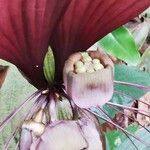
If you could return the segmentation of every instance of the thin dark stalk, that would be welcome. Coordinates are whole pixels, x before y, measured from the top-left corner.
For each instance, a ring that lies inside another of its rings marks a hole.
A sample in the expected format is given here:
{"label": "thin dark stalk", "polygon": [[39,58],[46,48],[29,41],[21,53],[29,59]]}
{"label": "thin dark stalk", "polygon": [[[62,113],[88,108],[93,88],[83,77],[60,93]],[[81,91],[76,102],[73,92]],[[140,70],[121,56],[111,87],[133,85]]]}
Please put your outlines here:
{"label": "thin dark stalk", "polygon": [[129,116],[120,110],[116,108],[113,106],[108,106],[110,107],[122,114],[133,121],[137,123],[147,131],[150,133],[150,130],[148,129],[140,123],[135,119]]}
{"label": "thin dark stalk", "polygon": [[142,110],[137,109],[137,108],[125,106],[123,105],[110,102],[105,103],[108,105],[110,105],[122,108],[133,111],[142,115],[144,115],[148,117],[150,117],[150,116],[149,112]]}
{"label": "thin dark stalk", "polygon": [[38,91],[33,94],[21,104],[7,116],[0,124],[0,133],[3,129],[14,117],[27,103],[28,105],[28,102],[34,98],[34,97],[39,95],[41,93]]}
{"label": "thin dark stalk", "polygon": [[88,109],[84,109],[86,110],[94,115],[107,122],[113,125],[122,131],[126,132],[127,134],[133,137],[137,140],[142,143],[148,147],[150,147],[150,144],[148,143],[147,143],[135,135],[132,134],[123,128],[121,127],[120,126],[109,119],[107,119],[99,115],[99,114]]}
{"label": "thin dark stalk", "polygon": [[139,99],[137,99],[134,97],[122,92],[114,91],[115,94],[122,95],[130,98],[138,102],[140,102],[148,106],[150,106],[150,104],[148,104],[148,103],[143,101]]}
{"label": "thin dark stalk", "polygon": [[134,83],[125,82],[121,81],[114,81],[115,84],[122,84],[122,85],[134,87],[140,89],[147,91],[150,91],[150,86],[146,86]]}

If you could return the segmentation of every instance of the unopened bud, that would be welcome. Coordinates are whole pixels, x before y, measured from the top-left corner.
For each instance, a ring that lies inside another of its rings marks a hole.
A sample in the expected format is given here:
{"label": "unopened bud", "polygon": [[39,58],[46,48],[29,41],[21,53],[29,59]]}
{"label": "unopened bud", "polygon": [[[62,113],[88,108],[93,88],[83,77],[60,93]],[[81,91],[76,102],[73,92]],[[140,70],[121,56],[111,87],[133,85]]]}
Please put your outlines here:
{"label": "unopened bud", "polygon": [[69,120],[73,118],[73,115],[72,108],[69,101],[67,101],[69,100],[64,98],[62,101],[58,101],[56,105],[57,113],[57,117],[61,120]]}

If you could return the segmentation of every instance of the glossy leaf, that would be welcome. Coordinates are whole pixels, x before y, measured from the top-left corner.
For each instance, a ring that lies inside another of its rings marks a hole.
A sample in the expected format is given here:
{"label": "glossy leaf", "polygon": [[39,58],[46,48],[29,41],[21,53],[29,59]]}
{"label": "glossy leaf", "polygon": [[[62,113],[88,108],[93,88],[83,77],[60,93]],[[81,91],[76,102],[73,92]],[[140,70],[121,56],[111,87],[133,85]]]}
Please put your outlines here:
{"label": "glossy leaf", "polygon": [[48,51],[49,52],[47,52],[44,60],[44,64],[43,69],[45,77],[47,81],[50,85],[54,82],[55,72],[55,62],[53,52],[51,48],[49,46]]}
{"label": "glossy leaf", "polygon": [[[121,145],[124,141],[128,139],[128,137],[126,137],[126,135],[119,130],[113,130],[115,131],[108,132],[105,134],[106,140],[107,138],[106,146],[107,150],[116,150],[119,145]],[[131,125],[126,129],[130,132],[133,133],[135,133],[137,131],[138,127],[138,126],[137,124],[133,124]],[[130,145],[132,144],[130,143],[129,143]],[[121,148],[120,150],[122,150]]]}
{"label": "glossy leaf", "polygon": [[[143,140],[145,141],[143,142],[150,143],[149,141],[150,137],[150,133],[144,129],[140,129],[142,130],[137,131],[135,135],[142,139]],[[129,139],[125,139],[127,140],[123,140],[125,141],[121,144],[120,145],[117,149],[116,147],[116,150],[128,150],[126,149],[131,150],[135,149],[135,148]],[[138,148],[140,150],[149,150],[150,148],[138,141],[132,137],[130,137],[134,143]],[[150,127],[147,127],[149,131]]]}
{"label": "glossy leaf", "polygon": [[106,51],[110,54],[126,62],[130,65],[136,65],[138,62],[140,58],[140,55],[135,44],[135,42],[130,32],[124,27],[121,27],[110,33],[102,39],[99,42],[100,46],[102,46],[105,50]]}
{"label": "glossy leaf", "polygon": [[[115,80],[128,82],[133,83],[142,84],[140,85],[150,86],[150,77],[148,73],[141,71],[136,67],[129,67],[125,65],[116,65],[115,68]],[[114,86],[116,87],[114,87],[116,91],[118,91],[126,93],[137,98],[139,98],[144,95],[144,91],[140,89],[134,88],[136,87],[131,87],[123,85],[118,85],[120,84],[116,85]]]}
{"label": "glossy leaf", "polygon": [[[150,86],[150,77],[148,73],[141,71],[136,67],[131,67],[124,65],[115,65],[115,80],[128,82],[132,83],[136,83],[138,84]],[[115,84],[114,87],[114,91],[116,91],[124,93],[138,99],[144,95],[145,93],[145,92],[141,90],[134,87],[131,87],[123,85]],[[134,103],[133,102],[135,99],[132,98],[124,95],[114,93],[113,98],[112,96],[111,102],[121,104],[125,106],[130,106]],[[111,117],[114,117],[116,113],[116,111],[107,105],[104,105],[103,108]]]}

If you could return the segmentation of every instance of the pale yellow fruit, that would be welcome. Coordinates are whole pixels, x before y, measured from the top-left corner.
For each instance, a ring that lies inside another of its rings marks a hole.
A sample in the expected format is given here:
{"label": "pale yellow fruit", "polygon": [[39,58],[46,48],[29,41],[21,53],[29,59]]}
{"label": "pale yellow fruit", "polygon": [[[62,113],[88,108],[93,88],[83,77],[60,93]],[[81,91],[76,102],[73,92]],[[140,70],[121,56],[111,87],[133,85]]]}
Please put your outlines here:
{"label": "pale yellow fruit", "polygon": [[91,62],[92,60],[93,59],[89,56],[85,56],[87,57],[83,57],[82,60],[84,63],[87,62]]}
{"label": "pale yellow fruit", "polygon": [[85,62],[84,65],[87,71],[89,68],[93,68],[93,66],[92,62]]}
{"label": "pale yellow fruit", "polygon": [[98,59],[94,59],[91,61],[95,64],[100,63],[100,60]]}
{"label": "pale yellow fruit", "polygon": [[86,70],[85,66],[81,66],[75,69],[76,74],[77,73],[85,73],[86,71]]}
{"label": "pale yellow fruit", "polygon": [[92,62],[85,62],[84,65],[87,66],[93,66]]}
{"label": "pale yellow fruit", "polygon": [[81,53],[82,57],[86,57],[90,55],[86,52],[83,52]]}
{"label": "pale yellow fruit", "polygon": [[103,69],[105,67],[103,65],[99,63],[100,64],[96,63],[98,64],[94,64],[94,68],[96,71],[99,70]]}
{"label": "pale yellow fruit", "polygon": [[75,68],[78,68],[83,66],[84,65],[82,61],[77,61],[75,64]]}
{"label": "pale yellow fruit", "polygon": [[93,68],[89,68],[88,70],[87,68],[87,73],[91,73],[95,72]]}

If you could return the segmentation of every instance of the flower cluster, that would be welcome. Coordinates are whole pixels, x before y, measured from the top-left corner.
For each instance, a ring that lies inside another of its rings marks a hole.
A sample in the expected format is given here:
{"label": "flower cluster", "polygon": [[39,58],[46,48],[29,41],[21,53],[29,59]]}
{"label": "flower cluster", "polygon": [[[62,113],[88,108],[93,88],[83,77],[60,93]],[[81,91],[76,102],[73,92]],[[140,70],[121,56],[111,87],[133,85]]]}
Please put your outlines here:
{"label": "flower cluster", "polygon": [[[96,150],[105,149],[98,123],[97,119],[87,111],[87,108],[101,106],[111,99],[113,92],[113,64],[108,56],[101,51],[89,52],[85,54],[81,53],[74,53],[78,51],[84,51],[98,40],[114,29],[123,24],[140,13],[150,5],[150,1],[146,0],[138,1],[140,0],[120,0],[61,0],[13,0],[13,4],[8,0],[0,0],[0,58],[4,59],[13,63],[22,71],[30,82],[39,89],[47,87],[49,88],[45,91],[38,91],[33,97],[38,95],[36,102],[36,107],[26,117],[21,129],[20,146],[20,150],[36,149],[68,150],[77,150],[81,149]],[[43,61],[49,45],[52,47],[55,59],[56,69],[53,84],[48,84],[44,76],[43,69]],[[21,106],[0,124],[0,131],[10,119],[23,106]]]}

